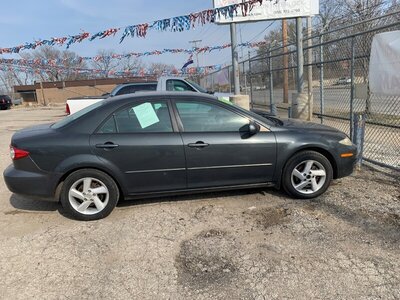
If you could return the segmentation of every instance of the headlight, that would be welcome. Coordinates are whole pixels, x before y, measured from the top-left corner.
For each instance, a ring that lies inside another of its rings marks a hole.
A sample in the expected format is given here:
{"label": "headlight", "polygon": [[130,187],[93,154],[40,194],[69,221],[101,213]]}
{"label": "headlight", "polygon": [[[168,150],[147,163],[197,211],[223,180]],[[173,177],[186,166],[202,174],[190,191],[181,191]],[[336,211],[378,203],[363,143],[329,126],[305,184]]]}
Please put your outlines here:
{"label": "headlight", "polygon": [[338,142],[340,143],[340,144],[348,146],[352,146],[353,144],[351,140],[347,137],[346,138]]}

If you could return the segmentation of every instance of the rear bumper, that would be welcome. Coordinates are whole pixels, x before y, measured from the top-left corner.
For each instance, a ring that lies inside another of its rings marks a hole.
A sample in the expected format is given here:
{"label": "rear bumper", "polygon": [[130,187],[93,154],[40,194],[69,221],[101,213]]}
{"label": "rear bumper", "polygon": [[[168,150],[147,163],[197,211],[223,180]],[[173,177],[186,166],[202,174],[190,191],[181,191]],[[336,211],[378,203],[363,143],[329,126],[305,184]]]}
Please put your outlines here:
{"label": "rear bumper", "polygon": [[13,193],[48,201],[53,201],[57,202],[59,200],[55,198],[55,194],[56,186],[60,177],[55,175],[54,173],[35,172],[20,170],[15,168],[14,165],[11,165],[4,171],[3,176],[6,184],[9,190]]}

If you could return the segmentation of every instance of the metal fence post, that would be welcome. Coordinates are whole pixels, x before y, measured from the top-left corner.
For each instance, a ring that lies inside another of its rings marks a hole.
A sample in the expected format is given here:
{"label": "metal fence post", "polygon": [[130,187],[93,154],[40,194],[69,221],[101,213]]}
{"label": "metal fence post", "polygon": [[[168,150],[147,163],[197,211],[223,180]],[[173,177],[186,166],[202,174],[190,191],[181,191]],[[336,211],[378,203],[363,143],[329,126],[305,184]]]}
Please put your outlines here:
{"label": "metal fence post", "polygon": [[252,69],[251,65],[250,54],[249,55],[249,72],[248,77],[250,88],[249,86],[250,90],[250,99],[252,106],[253,109],[254,105],[252,98],[253,100],[253,93],[252,76]]}
{"label": "metal fence post", "polygon": [[277,114],[276,105],[274,99],[274,90],[273,92],[274,87],[273,80],[272,61],[272,52],[270,47],[268,52],[269,58],[268,56],[269,75],[269,80],[270,90],[269,94],[270,98],[270,112],[272,115],[276,115]]}
{"label": "metal fence post", "polygon": [[350,137],[353,142],[354,142],[353,130],[354,122],[354,114],[353,116],[354,111],[355,81],[355,38],[353,35],[351,42],[351,85],[350,104]]}
{"label": "metal fence post", "polygon": [[245,66],[245,61],[243,61],[243,69],[244,85],[244,89],[246,92],[247,95],[247,74]]}
{"label": "metal fence post", "polygon": [[365,113],[359,114],[361,113],[354,113],[353,119],[354,121],[353,128],[354,132],[352,134],[354,141],[354,142],[357,147],[357,169],[360,169],[362,164],[364,143],[365,133],[366,115]]}
{"label": "metal fence post", "polygon": [[324,98],[324,57],[323,36],[323,32],[321,32],[320,37],[320,111],[321,117],[320,115],[321,124],[325,123],[324,122],[325,107]]}

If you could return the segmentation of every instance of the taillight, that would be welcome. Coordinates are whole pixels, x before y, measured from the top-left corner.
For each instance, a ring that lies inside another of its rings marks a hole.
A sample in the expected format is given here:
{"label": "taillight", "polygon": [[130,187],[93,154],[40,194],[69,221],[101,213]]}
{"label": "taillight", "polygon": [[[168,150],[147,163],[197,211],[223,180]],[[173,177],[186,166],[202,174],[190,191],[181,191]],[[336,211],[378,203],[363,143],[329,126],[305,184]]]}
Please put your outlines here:
{"label": "taillight", "polygon": [[29,156],[29,152],[21,149],[19,149],[13,146],[10,146],[10,155],[12,160],[16,160]]}
{"label": "taillight", "polygon": [[68,104],[66,104],[66,114],[69,115],[70,115],[70,109]]}

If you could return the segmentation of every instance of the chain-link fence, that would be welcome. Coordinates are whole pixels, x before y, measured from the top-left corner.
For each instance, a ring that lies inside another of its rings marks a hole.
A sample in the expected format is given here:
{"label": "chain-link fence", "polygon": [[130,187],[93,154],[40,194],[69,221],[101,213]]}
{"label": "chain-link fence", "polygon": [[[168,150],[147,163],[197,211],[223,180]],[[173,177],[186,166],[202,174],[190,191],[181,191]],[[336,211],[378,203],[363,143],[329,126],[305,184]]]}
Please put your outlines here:
{"label": "chain-link fence", "polygon": [[[366,120],[363,159],[387,167],[400,170],[400,94],[396,97],[385,97],[371,94],[368,87],[369,67],[372,39],[376,34],[389,31],[400,30],[400,10],[393,11],[384,15],[315,34],[310,39],[313,45],[308,47],[308,40],[304,39],[304,79],[308,78],[309,67],[312,71],[312,81],[305,80],[305,91],[309,90],[313,97],[313,121],[325,124],[339,129],[352,137],[355,114],[365,115]],[[292,45],[284,46],[267,48],[262,54],[240,63],[241,79],[241,93],[250,95],[251,107],[261,109],[276,111],[282,116],[287,116],[293,102],[293,95],[296,91],[297,55],[296,47]],[[202,84],[210,90],[222,92],[232,92],[232,67],[227,67],[202,79]]]}

